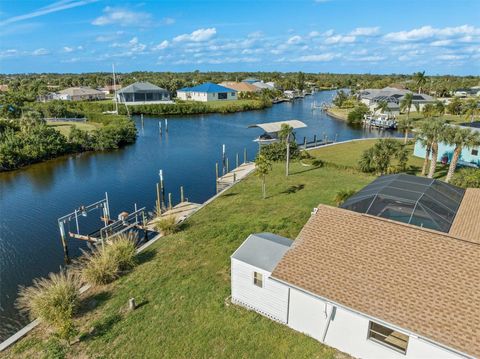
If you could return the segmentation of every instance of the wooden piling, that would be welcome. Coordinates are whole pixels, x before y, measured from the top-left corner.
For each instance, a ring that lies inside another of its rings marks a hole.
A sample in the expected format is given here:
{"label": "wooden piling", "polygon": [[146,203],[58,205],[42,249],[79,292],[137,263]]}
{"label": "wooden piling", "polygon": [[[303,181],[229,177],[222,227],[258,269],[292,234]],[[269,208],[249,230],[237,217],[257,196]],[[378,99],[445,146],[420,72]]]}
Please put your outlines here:
{"label": "wooden piling", "polygon": [[236,168],[240,167],[239,166],[239,155],[237,151],[236,156]]}
{"label": "wooden piling", "polygon": [[180,200],[182,204],[184,201],[184,189],[182,185],[180,188]]}
{"label": "wooden piling", "polygon": [[160,215],[161,215],[162,210],[161,207],[160,187],[159,183],[156,184],[157,198],[157,214]]}
{"label": "wooden piling", "polygon": [[219,174],[219,168],[218,161],[215,166],[216,176],[216,180],[218,180]]}
{"label": "wooden piling", "polygon": [[304,149],[308,148],[307,147],[307,139],[308,138],[304,137]]}
{"label": "wooden piling", "polygon": [[226,161],[226,173],[230,172],[229,171],[229,160],[227,156]]}
{"label": "wooden piling", "polygon": [[244,148],[244,159],[243,163],[246,163],[247,161],[247,150],[248,149]]}
{"label": "wooden piling", "polygon": [[236,172],[233,172],[233,183],[237,182],[236,181]]}
{"label": "wooden piling", "polygon": [[172,207],[172,195],[169,191],[168,196],[168,207],[171,211]]}

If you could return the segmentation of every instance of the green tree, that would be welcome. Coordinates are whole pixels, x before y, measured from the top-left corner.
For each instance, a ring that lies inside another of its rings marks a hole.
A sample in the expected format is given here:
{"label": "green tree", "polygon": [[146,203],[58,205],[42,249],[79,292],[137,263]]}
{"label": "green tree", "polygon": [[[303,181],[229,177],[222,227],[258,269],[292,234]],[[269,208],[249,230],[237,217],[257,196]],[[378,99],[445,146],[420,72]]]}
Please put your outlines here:
{"label": "green tree", "polygon": [[375,112],[380,111],[380,113],[387,113],[389,112],[389,108],[388,103],[387,101],[379,101],[376,106],[375,108]]}
{"label": "green tree", "polygon": [[406,113],[407,119],[409,119],[411,108],[413,104],[413,94],[411,93],[406,93],[400,103],[400,109]]}
{"label": "green tree", "polygon": [[444,103],[442,101],[436,100],[434,106],[435,106],[435,110],[438,115],[444,115],[446,109]]}
{"label": "green tree", "polygon": [[281,129],[279,132],[279,136],[280,140],[285,141],[286,147],[286,176],[290,175],[289,174],[289,170],[290,152],[290,143],[293,132],[293,128],[287,124],[286,125],[285,123],[281,125]]}
{"label": "green tree", "polygon": [[413,80],[418,89],[418,93],[421,93],[422,91],[423,86],[426,84],[427,80],[426,76],[425,75],[425,71],[421,72],[417,72],[413,74]]}
{"label": "green tree", "polygon": [[334,200],[337,206],[339,206],[342,204],[350,197],[354,194],[356,193],[356,191],[351,189],[342,189],[344,190],[339,190],[335,195]]}
{"label": "green tree", "polygon": [[433,178],[435,173],[438,160],[438,146],[441,141],[445,139],[446,131],[445,132],[446,126],[446,122],[443,120],[436,120],[431,122],[430,128],[431,142],[431,157],[430,168],[428,174],[428,178]]}
{"label": "green tree", "polygon": [[262,154],[258,154],[255,160],[256,170],[257,175],[261,177],[262,181],[262,196],[264,200],[266,197],[266,176],[272,169],[272,162],[263,155]]}
{"label": "green tree", "polygon": [[407,114],[407,117],[400,120],[398,124],[398,128],[402,131],[404,131],[405,136],[404,137],[404,144],[407,144],[409,132],[415,127],[413,127],[414,121],[410,118],[409,118]]}
{"label": "green tree", "polygon": [[446,107],[447,110],[449,114],[456,115],[460,115],[462,112],[462,102],[458,97],[454,97]]}
{"label": "green tree", "polygon": [[465,103],[464,110],[465,117],[466,119],[470,118],[470,122],[474,122],[475,116],[478,115],[479,111],[479,102],[476,98],[471,98]]}
{"label": "green tree", "polygon": [[450,182],[454,174],[463,148],[472,148],[480,146],[480,132],[474,132],[467,128],[465,128],[450,126],[445,130],[445,140],[449,145],[454,146],[454,149],[445,181]]}
{"label": "green tree", "polygon": [[396,158],[399,164],[398,168],[404,171],[408,157],[408,153],[404,146],[398,141],[394,139],[381,139],[372,147],[363,152],[359,162],[359,167],[362,172],[375,172],[383,175],[392,171],[391,161]]}

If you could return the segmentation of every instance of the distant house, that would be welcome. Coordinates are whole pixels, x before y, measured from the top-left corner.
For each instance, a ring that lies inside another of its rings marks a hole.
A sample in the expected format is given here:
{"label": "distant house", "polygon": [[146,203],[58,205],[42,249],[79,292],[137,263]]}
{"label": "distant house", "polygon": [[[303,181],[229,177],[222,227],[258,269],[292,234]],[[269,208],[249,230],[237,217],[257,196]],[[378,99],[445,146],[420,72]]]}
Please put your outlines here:
{"label": "distant house", "polygon": [[120,84],[115,84],[117,85],[108,85],[100,89],[103,92],[107,95],[112,94],[121,89],[122,88]]}
{"label": "distant house", "polygon": [[121,103],[132,104],[159,103],[171,102],[170,93],[166,90],[148,82],[136,82],[117,91],[117,101]]}
{"label": "distant house", "polygon": [[53,99],[69,101],[95,100],[101,100],[105,99],[105,94],[101,91],[87,87],[71,87],[57,92]]}
{"label": "distant house", "polygon": [[197,86],[189,87],[184,88],[177,90],[177,96],[180,100],[197,101],[203,102],[223,100],[236,100],[238,99],[237,95],[238,91],[227,87],[208,82]]}
{"label": "distant house", "polygon": [[474,87],[462,89],[457,89],[454,93],[453,95],[456,97],[461,97],[463,98],[473,96],[480,96],[480,86],[476,86]]}
{"label": "distant house", "polygon": [[275,84],[271,82],[267,83],[266,83],[262,81],[257,81],[251,84],[259,89],[264,90],[271,90],[275,89],[274,85]]}
{"label": "distant house", "polygon": [[9,86],[5,84],[1,84],[0,87],[0,92],[7,92],[9,90]]}
{"label": "distant house", "polygon": [[226,81],[221,83],[218,85],[222,86],[235,90],[239,93],[257,92],[261,90],[257,87],[249,83],[245,82]]}
{"label": "distant house", "polygon": [[389,87],[381,89],[369,89],[361,90],[358,95],[360,101],[369,107],[369,108],[373,113],[380,102],[384,101],[388,103],[392,113],[399,111],[400,104],[405,94],[410,93],[413,95],[412,106],[410,110],[412,112],[416,111],[416,106],[418,106],[421,111],[426,104],[434,102],[434,98],[428,95],[414,93],[408,90]]}
{"label": "distant house", "polygon": [[[471,148],[465,147],[462,150],[459,160],[458,165],[463,166],[476,167],[480,167],[480,147],[475,147]],[[443,142],[439,142],[438,147],[438,161],[440,162],[447,158],[446,162],[450,162],[452,158],[454,150],[454,146],[449,145]],[[414,155],[421,158],[425,158],[426,152],[426,148],[422,144],[420,140],[417,140],[415,144],[414,151]],[[452,126],[471,129],[476,132],[480,132],[480,120],[472,123],[465,123],[458,125],[449,125]]]}
{"label": "distant house", "polygon": [[250,77],[247,78],[243,79],[242,82],[248,83],[252,84],[256,82],[258,82],[262,81],[256,78]]}
{"label": "distant house", "polygon": [[406,359],[422,358],[451,359],[480,358],[478,338],[480,307],[475,299],[480,290],[478,275],[480,271],[480,229],[477,216],[480,211],[480,189],[463,189],[435,180],[402,174],[381,177],[347,200],[343,209],[319,204],[295,241],[267,233],[251,234],[231,256],[231,286],[232,302],[257,312],[357,358]]}

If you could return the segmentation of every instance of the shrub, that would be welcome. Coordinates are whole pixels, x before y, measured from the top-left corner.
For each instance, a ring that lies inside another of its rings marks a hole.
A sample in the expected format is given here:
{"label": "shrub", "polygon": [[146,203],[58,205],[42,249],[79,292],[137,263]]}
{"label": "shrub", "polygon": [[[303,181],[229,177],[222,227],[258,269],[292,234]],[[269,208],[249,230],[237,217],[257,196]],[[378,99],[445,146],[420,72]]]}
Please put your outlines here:
{"label": "shrub", "polygon": [[21,287],[17,301],[17,305],[20,310],[29,313],[31,318],[38,318],[55,328],[60,337],[65,338],[71,337],[75,332],[73,321],[73,316],[78,307],[81,283],[78,276],[68,271],[62,271],[59,273],[50,273],[47,278],[35,279],[32,286],[28,287]]}
{"label": "shrub", "polygon": [[119,274],[119,269],[117,260],[114,256],[110,256],[107,249],[107,245],[104,248],[100,248],[92,252],[85,252],[81,260],[82,266],[80,270],[82,278],[84,281],[92,285],[101,285],[109,283],[116,279]]}
{"label": "shrub", "polygon": [[[286,143],[283,141],[277,142],[266,145],[261,146],[259,153],[267,158],[268,160],[276,162],[279,161],[286,161]],[[297,159],[300,155],[300,151],[297,143],[292,141],[290,144],[290,159]]]}
{"label": "shrub", "polygon": [[123,271],[128,270],[132,268],[136,265],[136,244],[137,240],[135,236],[131,233],[126,235],[120,235],[114,239],[112,243],[107,247],[108,254],[115,258],[119,271]]}
{"label": "shrub", "polygon": [[350,197],[354,194],[356,193],[356,191],[351,189],[338,190],[334,198],[334,200],[337,206],[339,206],[342,204]]}
{"label": "shrub", "polygon": [[365,114],[367,114],[369,111],[368,107],[362,103],[361,103],[352,110],[348,115],[347,122],[351,125],[361,125]]}
{"label": "shrub", "polygon": [[156,223],[156,229],[159,231],[164,235],[169,235],[175,233],[178,229],[178,224],[177,224],[175,216],[170,216],[162,218]]}
{"label": "shrub", "polygon": [[116,279],[124,271],[133,268],[136,264],[136,245],[137,239],[132,233],[127,235],[120,235],[112,240],[110,244],[107,244],[94,251],[89,253],[85,253],[79,262],[79,270],[83,280],[92,285],[100,285],[109,283]]}
{"label": "shrub", "polygon": [[480,188],[480,170],[473,168],[463,168],[454,174],[453,178],[451,183],[460,187],[469,188]]}

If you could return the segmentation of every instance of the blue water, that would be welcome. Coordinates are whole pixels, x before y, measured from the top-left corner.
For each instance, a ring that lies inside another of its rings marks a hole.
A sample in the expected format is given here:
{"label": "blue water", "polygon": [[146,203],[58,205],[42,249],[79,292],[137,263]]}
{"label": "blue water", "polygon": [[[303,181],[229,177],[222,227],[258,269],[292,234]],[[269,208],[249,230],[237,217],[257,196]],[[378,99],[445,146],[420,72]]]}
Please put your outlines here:
{"label": "blue water", "polygon": [[[218,114],[172,117],[168,118],[168,134],[159,135],[159,118],[144,118],[143,123],[139,117],[135,118],[138,134],[137,142],[120,150],[102,153],[88,153],[62,158],[31,166],[22,170],[0,174],[0,340],[4,339],[29,321],[13,308],[18,285],[29,285],[33,278],[58,270],[63,263],[63,255],[56,219],[83,204],[88,204],[103,198],[105,191],[109,194],[112,217],[124,210],[132,211],[134,203],[152,210],[155,202],[155,185],[158,180],[159,168],[164,170],[166,193],[171,192],[175,203],[179,198],[179,187],[184,185],[185,195],[190,201],[201,203],[215,194],[215,162],[221,162],[222,144],[225,144],[230,164],[234,166],[236,152],[243,161],[243,150],[247,148],[248,160],[253,160],[258,147],[252,140],[263,132],[257,128],[246,128],[251,124],[293,119],[298,119],[306,123],[309,127],[297,130],[297,140],[302,141],[305,135],[310,141],[315,133],[320,141],[325,134],[330,139],[337,137],[338,141],[377,136],[390,133],[349,127],[345,122],[333,119],[319,110],[311,111],[311,103],[330,102],[335,92],[325,91],[292,103],[282,103],[265,110],[222,115]],[[81,232],[87,233],[100,224],[95,214],[81,221]],[[73,255],[79,255],[80,241],[71,240],[68,245]]]}

